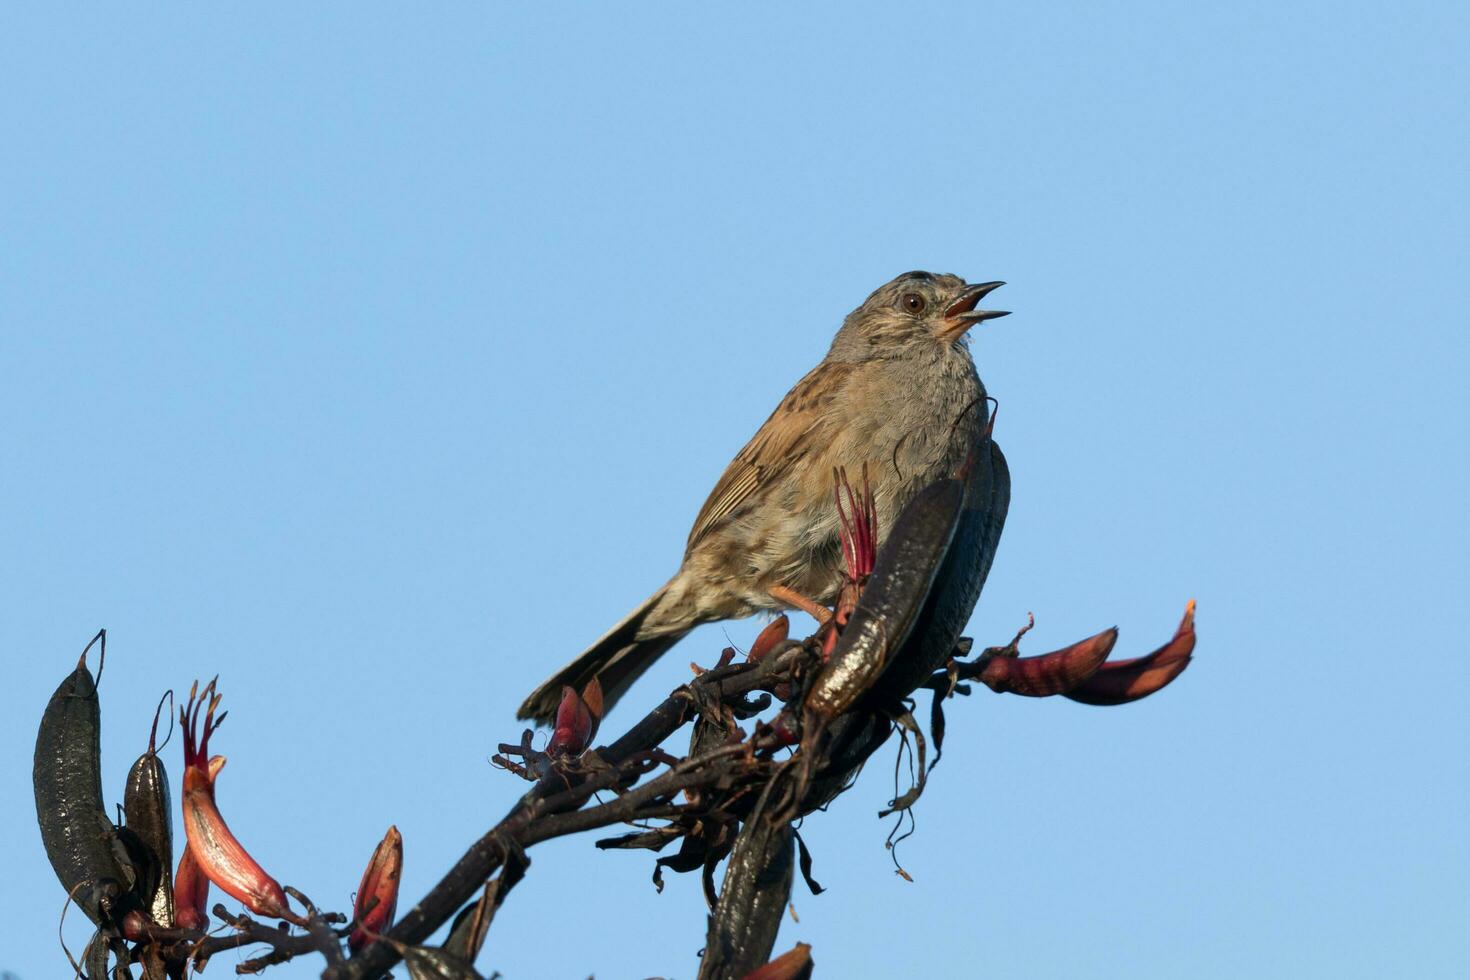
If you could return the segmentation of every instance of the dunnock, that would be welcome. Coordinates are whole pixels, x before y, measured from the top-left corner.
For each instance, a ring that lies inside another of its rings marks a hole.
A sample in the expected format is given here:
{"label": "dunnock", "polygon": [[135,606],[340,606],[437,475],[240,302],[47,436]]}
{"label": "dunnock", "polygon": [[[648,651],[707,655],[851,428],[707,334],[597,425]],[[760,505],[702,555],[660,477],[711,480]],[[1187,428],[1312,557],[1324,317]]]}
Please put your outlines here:
{"label": "dunnock", "polygon": [[802,604],[801,598],[830,604],[843,584],[840,527],[833,496],[834,468],[856,473],[866,464],[875,497],[879,545],[901,507],[925,485],[955,472],[984,437],[987,420],[984,389],[969,352],[966,331],[977,323],[1006,313],[975,308],[1000,282],[969,285],[956,276],[911,271],[880,287],[846,318],[825,358],[795,385],[723,474],[699,512],[688,539],[682,564],[674,577],[588,649],[537,688],[520,707],[517,717],[546,722],[554,716],[564,684],[580,689],[596,676],[609,707],[652,662],[698,624]]}

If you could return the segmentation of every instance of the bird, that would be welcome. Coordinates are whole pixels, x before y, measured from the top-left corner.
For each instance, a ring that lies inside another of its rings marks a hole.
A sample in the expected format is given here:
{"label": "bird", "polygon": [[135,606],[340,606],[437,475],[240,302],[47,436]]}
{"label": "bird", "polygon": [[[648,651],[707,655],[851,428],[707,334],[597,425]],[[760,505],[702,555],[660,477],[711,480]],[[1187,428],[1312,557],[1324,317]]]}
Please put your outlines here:
{"label": "bird", "polygon": [[679,569],[672,578],[582,653],[536,688],[518,709],[518,718],[547,724],[554,718],[565,685],[580,691],[595,678],[601,686],[604,712],[661,655],[699,624],[790,608],[814,609],[834,601],[844,580],[840,522],[834,502],[834,472],[868,470],[875,505],[879,548],[900,509],[930,482],[956,473],[987,435],[987,394],[969,349],[969,328],[1010,312],[977,309],[981,300],[1004,282],[967,283],[957,275],[907,272],[880,286],[845,318],[823,360],[792,387],[761,427],[729,464],[694,519]]}

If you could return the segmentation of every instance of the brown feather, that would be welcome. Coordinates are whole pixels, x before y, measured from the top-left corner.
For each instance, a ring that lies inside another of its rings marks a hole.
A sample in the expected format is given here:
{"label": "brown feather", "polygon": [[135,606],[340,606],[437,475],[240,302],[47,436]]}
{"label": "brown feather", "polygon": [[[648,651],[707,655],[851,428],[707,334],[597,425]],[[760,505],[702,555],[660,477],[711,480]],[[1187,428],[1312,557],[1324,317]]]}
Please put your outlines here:
{"label": "brown feather", "polygon": [[855,369],[853,364],[824,361],[805,375],[791,390],[753,437],[731,462],[709,495],[696,518],[686,545],[686,557],[707,534],[725,519],[735,515],[745,501],[763,498],[759,490],[778,481],[789,471],[817,430],[825,409]]}

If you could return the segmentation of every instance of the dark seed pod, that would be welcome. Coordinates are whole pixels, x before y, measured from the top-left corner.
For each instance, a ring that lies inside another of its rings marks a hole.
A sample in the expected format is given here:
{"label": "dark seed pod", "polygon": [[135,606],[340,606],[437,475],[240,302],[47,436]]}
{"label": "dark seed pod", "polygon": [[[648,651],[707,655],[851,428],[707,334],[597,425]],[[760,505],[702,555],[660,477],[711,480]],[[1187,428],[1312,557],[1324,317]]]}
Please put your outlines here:
{"label": "dark seed pod", "polygon": [[883,549],[878,553],[872,576],[829,660],[816,679],[805,706],[817,715],[829,719],[847,710],[873,683],[905,640],[925,602],[955,532],[964,501],[964,486],[957,480],[941,480],[924,489],[902,510]]}
{"label": "dark seed pod", "polygon": [[114,939],[109,943],[114,959],[113,971],[111,980],[134,980],[131,968],[132,958],[125,942]]}
{"label": "dark seed pod", "polygon": [[168,964],[155,945],[145,946],[141,952],[140,957],[143,968],[141,980],[168,980]]}
{"label": "dark seed pod", "polygon": [[135,763],[129,773],[125,788],[123,805],[127,828],[139,852],[139,897],[154,922],[166,928],[175,925],[172,878],[173,847],[171,814],[171,800],[166,770],[156,750],[157,714],[148,749]]}
{"label": "dark seed pod", "polygon": [[38,823],[49,860],[64,889],[91,920],[100,925],[111,920],[135,879],[115,827],[104,809],[100,773],[100,706],[94,679],[85,665],[85,651],[76,668],[54,692],[40,722],[34,754],[33,783]]}
{"label": "dark seed pod", "polygon": [[477,936],[477,926],[484,917],[480,912],[480,903],[476,901],[468,904],[457,914],[452,923],[449,934],[441,948],[447,953],[468,962],[473,960],[484,938],[483,934]]}
{"label": "dark seed pod", "polygon": [[109,943],[106,931],[99,929],[93,936],[83,953],[82,976],[87,980],[107,980],[109,959]]}

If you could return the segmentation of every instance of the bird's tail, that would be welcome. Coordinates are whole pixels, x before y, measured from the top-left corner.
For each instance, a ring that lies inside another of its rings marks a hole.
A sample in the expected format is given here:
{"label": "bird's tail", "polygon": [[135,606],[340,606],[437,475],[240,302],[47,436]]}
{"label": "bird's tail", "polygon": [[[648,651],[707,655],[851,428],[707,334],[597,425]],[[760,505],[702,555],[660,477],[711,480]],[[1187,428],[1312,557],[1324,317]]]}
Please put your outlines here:
{"label": "bird's tail", "polygon": [[637,635],[652,611],[667,592],[667,586],[655,593],[586,650],[536,688],[518,709],[517,717],[543,723],[553,723],[563,686],[570,686],[579,691],[595,677],[599,680],[603,692],[604,710],[608,709],[655,660],[687,634],[692,626],[676,626],[655,636],[638,639]]}

